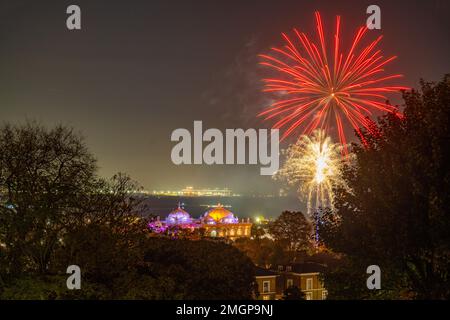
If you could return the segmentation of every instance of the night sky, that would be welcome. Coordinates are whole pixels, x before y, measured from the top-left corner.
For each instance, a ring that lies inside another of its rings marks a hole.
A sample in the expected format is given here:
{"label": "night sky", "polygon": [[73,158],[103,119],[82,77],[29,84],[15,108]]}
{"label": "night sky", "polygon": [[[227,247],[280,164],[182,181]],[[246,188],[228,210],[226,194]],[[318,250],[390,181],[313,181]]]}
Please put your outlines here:
{"label": "night sky", "polygon": [[[447,0],[415,1],[271,1],[258,0],[134,1],[12,1],[0,1],[0,117],[2,121],[19,122],[37,120],[47,125],[61,123],[73,126],[84,135],[90,149],[98,159],[101,174],[107,177],[118,171],[128,173],[148,190],[167,188],[178,189],[188,185],[199,187],[229,187],[238,192],[271,192],[278,189],[269,176],[259,176],[259,166],[174,166],[170,159],[171,147],[170,134],[176,127],[192,130],[193,120],[202,120],[205,128],[263,128],[269,125],[256,118],[258,111],[267,106],[268,97],[261,93],[261,67],[257,65],[257,54],[265,52],[268,48],[282,44],[280,33],[296,27],[314,35],[314,11],[319,10],[329,31],[336,14],[342,15],[343,41],[348,44],[358,26],[366,22],[366,7],[372,3],[381,6],[383,40],[380,46],[386,55],[399,55],[398,60],[388,66],[387,71],[406,75],[403,84],[416,88],[420,77],[434,82],[450,71],[449,20],[450,6]],[[82,31],[69,31],[66,27],[66,7],[77,3],[82,9]]]}

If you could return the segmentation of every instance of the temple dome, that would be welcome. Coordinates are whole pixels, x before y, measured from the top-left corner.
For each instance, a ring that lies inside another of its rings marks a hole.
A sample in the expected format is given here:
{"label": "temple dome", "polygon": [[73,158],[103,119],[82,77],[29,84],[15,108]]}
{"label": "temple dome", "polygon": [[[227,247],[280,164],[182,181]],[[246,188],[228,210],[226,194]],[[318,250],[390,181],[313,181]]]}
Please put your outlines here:
{"label": "temple dome", "polygon": [[169,224],[184,224],[191,223],[192,221],[191,215],[179,206],[177,208],[170,213],[169,214],[166,219],[165,222]]}
{"label": "temple dome", "polygon": [[238,223],[238,219],[236,218],[232,212],[224,208],[222,205],[218,204],[217,206],[207,211],[204,215],[204,219],[206,223]]}

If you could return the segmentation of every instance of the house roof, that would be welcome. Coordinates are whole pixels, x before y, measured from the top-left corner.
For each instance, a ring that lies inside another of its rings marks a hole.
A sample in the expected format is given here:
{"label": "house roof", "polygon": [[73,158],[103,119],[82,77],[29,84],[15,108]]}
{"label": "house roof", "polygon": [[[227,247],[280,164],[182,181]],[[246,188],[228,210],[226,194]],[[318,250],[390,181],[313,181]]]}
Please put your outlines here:
{"label": "house roof", "polygon": [[[304,273],[319,273],[323,272],[326,268],[326,266],[318,263],[310,262],[307,262],[303,263],[294,263],[286,265],[287,266],[291,266],[292,268],[290,272],[299,273],[299,274]],[[286,269],[286,267],[284,271],[288,271]]]}
{"label": "house roof", "polygon": [[255,276],[258,277],[278,276],[278,273],[271,270],[265,269],[264,268],[256,267],[255,270]]}

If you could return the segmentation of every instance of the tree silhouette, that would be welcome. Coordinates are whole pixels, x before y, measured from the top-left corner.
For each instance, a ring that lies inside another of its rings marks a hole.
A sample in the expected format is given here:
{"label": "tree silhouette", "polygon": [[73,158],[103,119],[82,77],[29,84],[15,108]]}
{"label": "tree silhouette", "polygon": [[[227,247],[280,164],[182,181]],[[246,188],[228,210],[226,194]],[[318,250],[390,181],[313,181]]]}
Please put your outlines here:
{"label": "tree silhouette", "polygon": [[[344,254],[341,267],[325,276],[325,282],[332,298],[398,298],[441,299],[450,298],[450,232],[449,192],[450,188],[450,75],[446,75],[440,83],[427,83],[422,81],[420,91],[413,90],[404,94],[405,105],[404,116],[388,114],[363,133],[364,144],[352,146],[357,158],[354,163],[346,167],[343,174],[351,190],[338,189],[336,193],[336,215],[328,214],[319,229],[321,239],[333,251]],[[382,275],[382,290],[369,291],[365,286],[365,269],[372,264],[380,265]]]}

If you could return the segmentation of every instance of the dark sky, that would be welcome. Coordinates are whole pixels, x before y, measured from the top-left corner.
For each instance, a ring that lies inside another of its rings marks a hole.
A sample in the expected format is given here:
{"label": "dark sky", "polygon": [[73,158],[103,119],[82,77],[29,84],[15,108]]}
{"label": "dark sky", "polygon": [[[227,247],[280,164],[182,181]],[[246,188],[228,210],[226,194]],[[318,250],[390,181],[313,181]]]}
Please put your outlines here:
{"label": "dark sky", "polygon": [[[193,120],[202,120],[205,127],[230,128],[265,127],[255,116],[268,102],[262,93],[256,54],[281,44],[280,33],[296,27],[310,34],[314,33],[314,10],[320,10],[326,25],[330,25],[337,13],[343,18],[344,41],[350,41],[357,27],[365,22],[367,5],[377,4],[381,7],[383,40],[381,46],[386,55],[398,55],[399,59],[389,66],[388,70],[405,74],[404,84],[416,87],[419,79],[438,80],[450,70],[449,24],[450,6],[447,0],[415,1],[266,1],[262,0],[128,1],[36,1],[2,0],[0,6],[0,117],[3,121],[18,122],[30,119],[50,125],[61,123],[73,126],[84,135],[91,150],[98,159],[102,175],[109,176],[118,171],[127,172],[147,189],[180,188],[190,184],[199,187],[230,187],[237,191],[265,192],[278,189],[268,176],[259,176],[259,166],[174,166],[170,159],[170,133],[177,128],[192,128]],[[66,29],[66,6],[77,3],[82,9],[82,30],[73,32]]]}

